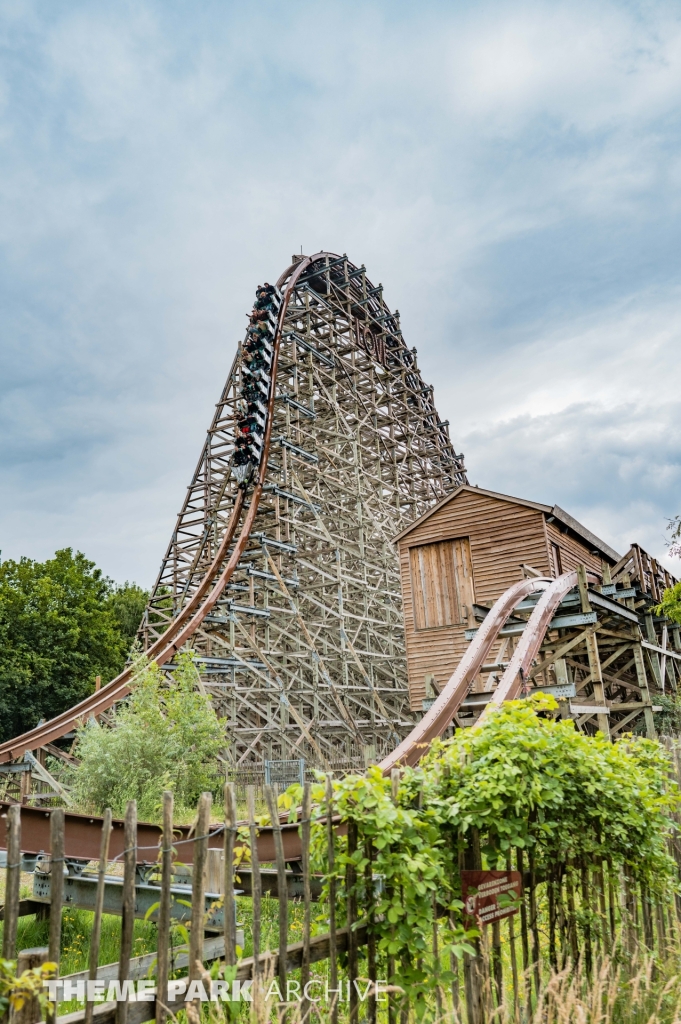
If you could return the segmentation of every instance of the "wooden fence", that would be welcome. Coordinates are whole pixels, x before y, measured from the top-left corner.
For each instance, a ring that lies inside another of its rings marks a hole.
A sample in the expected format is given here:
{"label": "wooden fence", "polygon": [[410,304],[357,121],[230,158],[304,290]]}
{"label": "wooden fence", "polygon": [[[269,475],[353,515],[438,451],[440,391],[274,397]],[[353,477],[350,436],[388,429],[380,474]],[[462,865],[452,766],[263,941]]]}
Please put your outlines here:
{"label": "wooden fence", "polygon": [[[400,985],[409,957],[397,963],[381,945],[380,882],[371,872],[372,850],[367,848],[367,869],[360,878],[350,864],[340,884],[334,871],[342,842],[349,854],[358,848],[358,826],[350,821],[342,839],[334,819],[333,786],[328,775],[325,801],[313,808],[310,783],[305,784],[299,818],[302,859],[294,871],[285,861],[276,794],[270,786],[264,790],[273,826],[275,864],[258,864],[256,838],[258,829],[255,786],[247,787],[247,822],[238,824],[235,787],[225,786],[223,822],[218,824],[209,793],[199,801],[195,826],[188,948],[172,948],[172,886],[182,855],[174,844],[172,795],[164,794],[163,831],[158,857],[157,953],[133,958],[137,866],[135,802],[129,802],[125,818],[120,952],[117,964],[99,965],[111,813],[105,813],[97,875],[96,903],[91,926],[88,970],[64,979],[73,994],[79,982],[122,983],[152,974],[157,989],[143,1001],[85,1001],[82,1009],[59,1018],[68,1024],[139,1024],[154,1019],[160,1024],[184,1008],[191,1024],[198,1023],[200,1002],[192,997],[191,981],[209,982],[210,965],[222,964],[217,1007],[231,1019],[251,1013],[259,1020],[327,1020],[333,1023],[404,1024],[410,1019],[410,1000],[416,997]],[[583,860],[558,866],[541,878],[531,857],[519,851],[509,855],[507,867],[521,873],[524,885],[518,913],[483,928],[470,952],[457,959],[443,941],[450,913],[434,901],[431,945],[414,953],[414,961],[430,979],[430,1020],[466,1018],[470,1024],[482,1024],[503,1008],[507,1020],[530,1020],[550,973],[576,963],[589,975],[604,957],[630,960],[643,949],[662,962],[679,943],[680,897],[657,903],[651,893],[609,862]],[[9,808],[2,958],[16,960],[18,920],[20,916],[21,806]],[[64,899],[64,811],[51,810],[50,883],[49,942],[41,958],[60,964]],[[207,839],[219,829],[223,832],[221,898],[225,929],[218,936],[206,932],[206,878],[215,888],[215,867]],[[324,828],[329,874],[326,880],[310,873],[311,823],[317,818]],[[483,866],[479,839],[474,830],[458,848],[458,869],[477,870]],[[272,909],[271,897],[276,897],[278,949],[263,948],[263,916]],[[249,957],[238,948],[237,917],[250,910]],[[15,1024],[29,1024],[39,1018],[34,1004],[15,1016]],[[291,904],[298,908],[300,937],[292,942]],[[251,859],[237,865],[248,832]],[[681,847],[669,840],[681,877]],[[393,799],[397,799],[399,772],[393,772]],[[256,999],[239,1003],[233,998],[241,992]],[[321,882],[328,882],[327,898],[320,902]],[[185,968],[186,992],[176,976]]]}

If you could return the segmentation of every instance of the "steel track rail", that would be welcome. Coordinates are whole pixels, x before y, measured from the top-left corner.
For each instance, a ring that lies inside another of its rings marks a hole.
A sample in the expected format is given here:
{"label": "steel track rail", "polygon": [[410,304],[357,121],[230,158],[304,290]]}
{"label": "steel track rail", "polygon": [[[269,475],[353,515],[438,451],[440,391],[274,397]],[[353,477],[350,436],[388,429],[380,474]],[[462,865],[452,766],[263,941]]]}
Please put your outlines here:
{"label": "steel track rail", "polygon": [[[517,647],[494,692],[489,704],[485,707],[476,724],[485,720],[491,709],[507,700],[514,700],[520,692],[538,653],[549,625],[558,607],[563,599],[578,583],[577,572],[573,571],[562,575],[550,583],[535,607],[521,636]],[[587,572],[587,582],[595,584],[601,581],[594,575]]]}
{"label": "steel track rail", "polygon": [[389,774],[393,768],[402,765],[414,765],[419,761],[434,739],[443,734],[462,704],[475,677],[483,666],[500,631],[516,607],[523,599],[531,594],[551,589],[551,580],[543,578],[529,578],[512,585],[496,602],[485,619],[458,666],[434,704],[422,719],[396,749],[381,762],[379,766],[384,774]]}

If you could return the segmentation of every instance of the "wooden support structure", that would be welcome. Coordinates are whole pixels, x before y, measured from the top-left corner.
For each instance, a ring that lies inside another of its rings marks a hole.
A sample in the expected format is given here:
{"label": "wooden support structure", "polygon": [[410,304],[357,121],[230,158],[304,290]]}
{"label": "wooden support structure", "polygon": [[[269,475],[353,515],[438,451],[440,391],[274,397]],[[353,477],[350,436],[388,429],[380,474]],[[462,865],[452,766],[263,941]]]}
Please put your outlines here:
{"label": "wooden support structure", "polygon": [[[282,325],[277,366],[272,383],[274,394],[272,433],[260,502],[247,546],[224,593],[191,641],[204,685],[227,728],[233,780],[262,783],[265,761],[299,758],[323,770],[361,769],[394,747],[411,729],[398,564],[391,537],[466,478],[461,455],[456,454],[435,408],[432,390],[421,379],[414,351],[405,345],[397,312],[392,313],[364,270],[345,258],[322,253],[296,281]],[[231,469],[247,354],[240,344],[145,614],[143,633],[149,647],[193,596],[219,546],[240,490]],[[278,284],[282,290],[301,261],[297,258]]]}

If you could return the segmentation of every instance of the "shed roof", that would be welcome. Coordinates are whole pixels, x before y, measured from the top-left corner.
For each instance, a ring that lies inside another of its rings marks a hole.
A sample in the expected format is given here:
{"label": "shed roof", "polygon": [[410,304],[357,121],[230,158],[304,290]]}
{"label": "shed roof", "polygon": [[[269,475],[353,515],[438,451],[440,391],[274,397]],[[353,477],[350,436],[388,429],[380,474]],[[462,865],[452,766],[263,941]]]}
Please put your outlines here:
{"label": "shed roof", "polygon": [[594,549],[605,556],[607,560],[616,563],[621,558],[618,553],[568,513],[556,505],[552,506],[466,484],[460,486],[439,501],[420,517],[393,538],[395,542],[401,540],[427,520],[444,506],[455,499],[464,491],[531,508],[543,513],[547,517],[552,517],[566,527]]}

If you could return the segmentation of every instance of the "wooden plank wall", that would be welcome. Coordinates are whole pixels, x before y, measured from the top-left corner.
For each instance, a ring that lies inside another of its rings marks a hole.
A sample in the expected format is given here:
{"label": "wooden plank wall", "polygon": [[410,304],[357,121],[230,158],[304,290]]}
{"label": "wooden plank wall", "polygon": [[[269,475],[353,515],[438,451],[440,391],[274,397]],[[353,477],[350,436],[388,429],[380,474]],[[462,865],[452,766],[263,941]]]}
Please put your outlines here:
{"label": "wooden plank wall", "polygon": [[562,534],[551,524],[545,524],[543,512],[518,504],[469,491],[464,491],[444,505],[398,543],[403,597],[411,708],[420,712],[426,692],[425,676],[432,673],[440,690],[445,685],[466,649],[465,630],[477,624],[472,620],[435,628],[415,629],[410,547],[463,537],[469,537],[476,604],[494,602],[510,585],[522,578],[521,564],[529,564],[543,574],[553,575],[549,552],[549,539],[560,545],[564,571],[573,568],[580,560],[599,570],[601,559],[592,557],[577,541]]}
{"label": "wooden plank wall", "polygon": [[547,542],[556,544],[560,549],[562,571],[566,572],[577,569],[578,564],[582,563],[600,574],[601,570],[601,555],[592,555],[589,548],[570,535],[561,533],[555,521],[551,523],[546,523]]}

